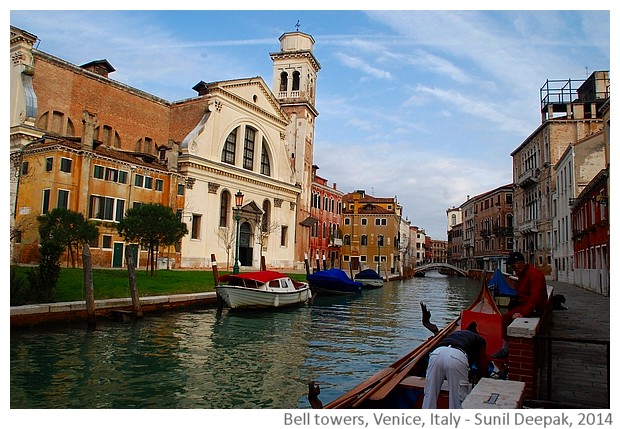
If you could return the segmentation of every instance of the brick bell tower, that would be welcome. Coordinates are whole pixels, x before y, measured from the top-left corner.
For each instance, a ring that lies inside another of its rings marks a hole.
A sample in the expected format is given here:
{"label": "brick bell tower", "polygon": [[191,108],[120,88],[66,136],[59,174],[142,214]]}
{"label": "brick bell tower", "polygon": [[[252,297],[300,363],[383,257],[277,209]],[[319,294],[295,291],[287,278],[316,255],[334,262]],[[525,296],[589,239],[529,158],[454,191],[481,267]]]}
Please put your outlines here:
{"label": "brick bell tower", "polygon": [[320,66],[313,53],[314,40],[312,36],[296,31],[283,34],[280,38],[280,52],[270,53],[273,63],[273,92],[279,101],[282,109],[289,118],[289,123],[284,140],[296,184],[302,189],[296,203],[295,248],[295,262],[303,269],[304,254],[310,252],[310,234],[311,226],[318,221],[310,216],[315,118],[319,115],[315,107],[316,87],[316,79]]}

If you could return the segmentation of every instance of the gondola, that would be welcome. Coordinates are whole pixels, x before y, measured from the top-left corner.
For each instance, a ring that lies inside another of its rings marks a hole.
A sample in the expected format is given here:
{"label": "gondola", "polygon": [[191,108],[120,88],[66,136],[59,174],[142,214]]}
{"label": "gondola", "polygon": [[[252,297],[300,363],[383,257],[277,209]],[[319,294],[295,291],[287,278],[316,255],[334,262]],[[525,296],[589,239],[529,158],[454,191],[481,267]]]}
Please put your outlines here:
{"label": "gondola", "polygon": [[[352,389],[331,402],[326,404],[321,408],[330,409],[344,409],[355,408],[366,409],[421,408],[424,392],[424,384],[429,354],[441,340],[455,330],[464,329],[472,322],[476,321],[478,333],[486,339],[488,355],[502,346],[501,329],[501,314],[488,288],[484,284],[476,298],[461,314],[445,327],[439,331],[430,321],[430,313],[422,302],[423,324],[435,334],[413,350],[390,365],[382,369],[372,376]],[[447,392],[442,392],[438,401],[438,406],[447,408]],[[309,395],[309,399],[317,399],[316,383],[312,382],[316,388]],[[321,404],[320,400],[315,400],[310,403]]]}

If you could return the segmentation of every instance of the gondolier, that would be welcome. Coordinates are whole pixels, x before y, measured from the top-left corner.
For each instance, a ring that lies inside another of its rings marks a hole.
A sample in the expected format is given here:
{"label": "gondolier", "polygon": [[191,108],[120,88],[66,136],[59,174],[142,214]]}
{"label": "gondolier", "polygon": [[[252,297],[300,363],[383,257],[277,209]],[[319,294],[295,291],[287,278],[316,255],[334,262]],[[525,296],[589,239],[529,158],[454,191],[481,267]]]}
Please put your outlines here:
{"label": "gondolier", "polygon": [[447,378],[449,389],[449,409],[455,409],[460,408],[464,395],[460,391],[462,383],[469,383],[470,368],[475,367],[477,377],[487,376],[486,348],[486,340],[477,333],[476,323],[472,322],[465,330],[455,331],[439,342],[436,348],[430,353],[424,390],[424,397],[422,409],[437,408],[437,401],[443,381]]}

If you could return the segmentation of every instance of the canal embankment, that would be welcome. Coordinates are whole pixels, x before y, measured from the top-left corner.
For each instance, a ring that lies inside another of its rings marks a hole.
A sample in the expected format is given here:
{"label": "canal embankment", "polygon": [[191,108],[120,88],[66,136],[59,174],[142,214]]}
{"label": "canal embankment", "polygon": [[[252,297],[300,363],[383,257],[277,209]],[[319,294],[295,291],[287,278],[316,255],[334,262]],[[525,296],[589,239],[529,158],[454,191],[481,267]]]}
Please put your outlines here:
{"label": "canal embankment", "polygon": [[[56,322],[86,321],[88,317],[85,300],[68,302],[49,303],[15,306],[10,307],[10,321],[11,327],[31,326]],[[143,313],[216,305],[217,300],[215,292],[196,293],[158,296],[148,296],[140,297],[140,303]],[[97,317],[112,318],[117,314],[130,314],[133,310],[131,298],[115,298],[115,299],[95,300],[95,313]]]}

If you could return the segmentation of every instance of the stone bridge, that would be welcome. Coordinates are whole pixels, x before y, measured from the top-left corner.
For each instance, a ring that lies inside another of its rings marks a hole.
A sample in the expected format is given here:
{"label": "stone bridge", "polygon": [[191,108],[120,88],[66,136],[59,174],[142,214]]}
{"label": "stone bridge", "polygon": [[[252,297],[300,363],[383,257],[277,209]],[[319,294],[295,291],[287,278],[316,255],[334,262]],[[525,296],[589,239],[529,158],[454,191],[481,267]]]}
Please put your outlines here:
{"label": "stone bridge", "polygon": [[451,270],[457,274],[461,276],[466,276],[467,272],[457,267],[447,263],[431,263],[419,266],[414,268],[414,273],[430,271],[434,270],[447,269]]}

